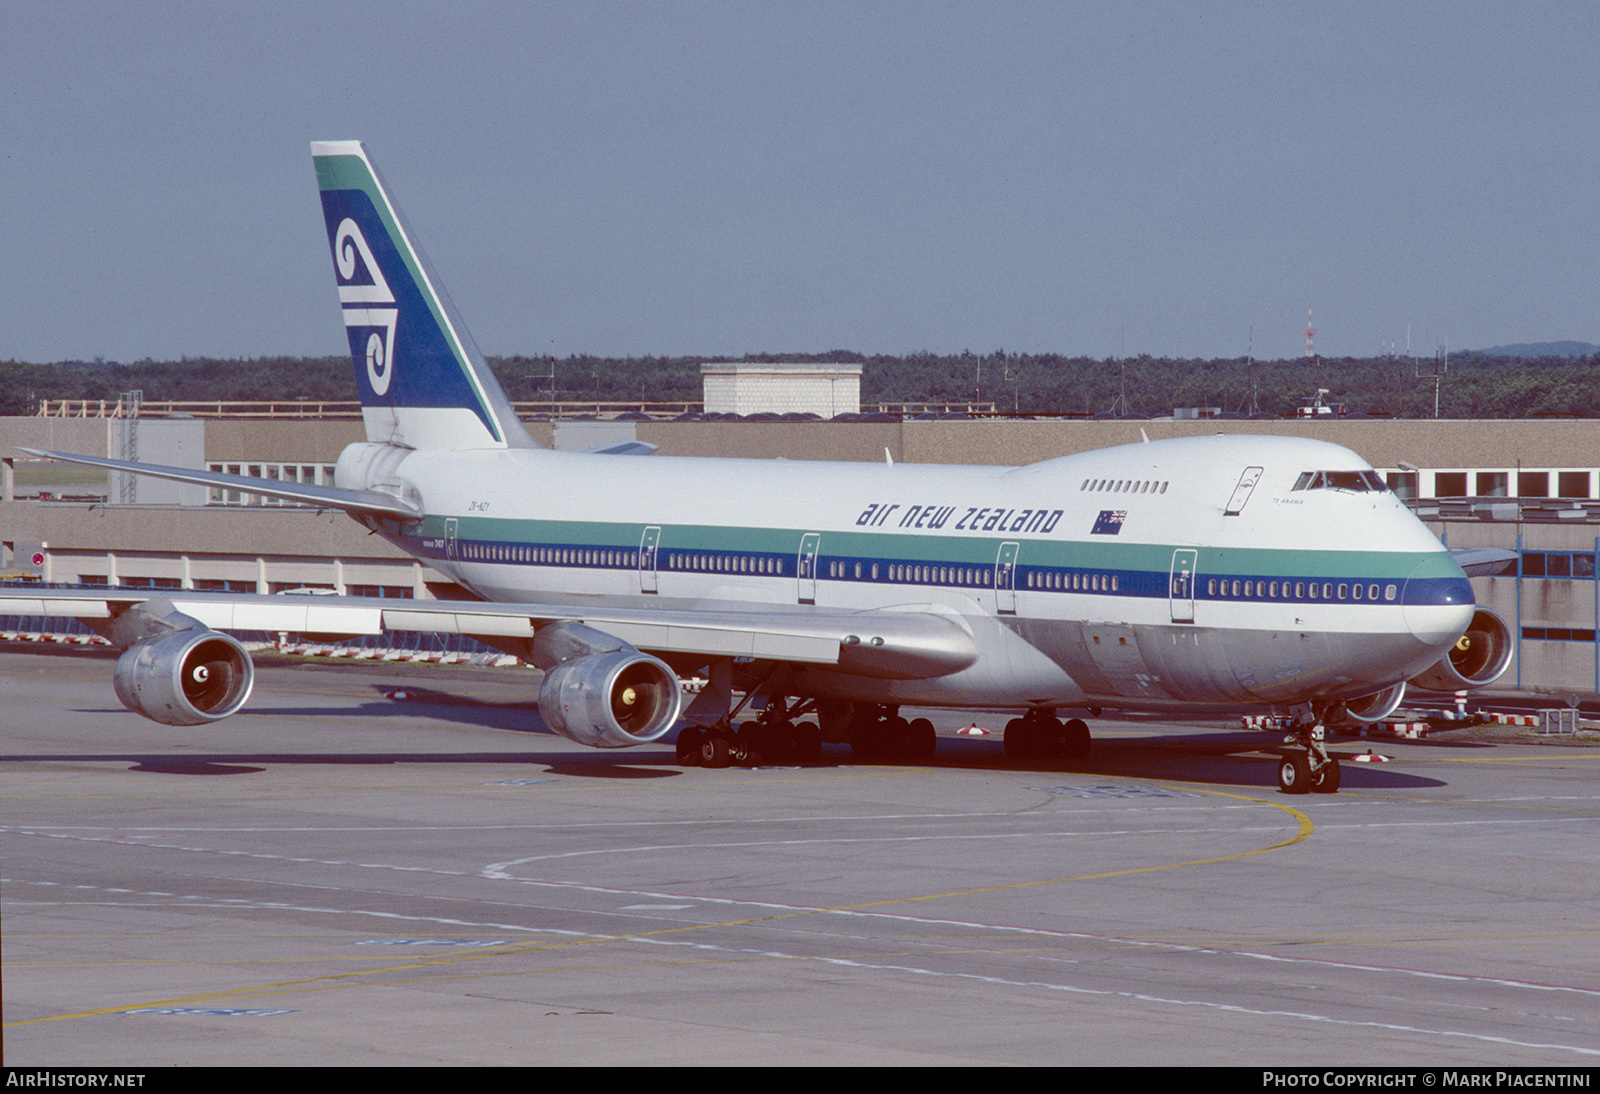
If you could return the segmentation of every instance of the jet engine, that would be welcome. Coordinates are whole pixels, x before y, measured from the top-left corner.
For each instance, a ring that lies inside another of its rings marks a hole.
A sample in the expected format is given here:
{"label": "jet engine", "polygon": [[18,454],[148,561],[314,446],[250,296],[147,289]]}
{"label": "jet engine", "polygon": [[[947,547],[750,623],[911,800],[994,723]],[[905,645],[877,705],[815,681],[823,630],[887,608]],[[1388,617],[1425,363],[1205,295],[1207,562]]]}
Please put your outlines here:
{"label": "jet engine", "polygon": [[115,692],[126,707],[158,722],[170,725],[198,725],[217,721],[236,713],[248,699],[253,686],[253,665],[248,653],[236,639],[216,631],[196,629],[173,631],[141,641],[124,650],[117,663],[114,676]]}
{"label": "jet engine", "polygon": [[1358,723],[1371,724],[1387,719],[1400,705],[1405,695],[1407,685],[1404,681],[1385,690],[1356,699],[1347,700],[1344,704],[1344,713],[1347,718]]}
{"label": "jet engine", "polygon": [[621,748],[654,741],[670,730],[677,720],[682,698],[676,673],[662,661],[629,647],[568,660],[548,669],[539,696],[539,711],[547,726],[578,743],[597,748]]}
{"label": "jet engine", "polygon": [[1490,609],[1478,607],[1467,630],[1441,660],[1409,682],[1421,688],[1439,691],[1453,691],[1486,686],[1498,678],[1509,666],[1513,653],[1513,640],[1505,621]]}

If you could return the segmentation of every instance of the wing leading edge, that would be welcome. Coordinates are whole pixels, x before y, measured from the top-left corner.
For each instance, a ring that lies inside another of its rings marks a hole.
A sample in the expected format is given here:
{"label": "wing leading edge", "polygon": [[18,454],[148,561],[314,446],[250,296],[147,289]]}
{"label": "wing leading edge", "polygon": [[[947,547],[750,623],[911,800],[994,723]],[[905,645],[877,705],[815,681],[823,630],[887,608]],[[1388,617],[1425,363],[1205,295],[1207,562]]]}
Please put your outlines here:
{"label": "wing leading edge", "polygon": [[21,593],[0,592],[0,607],[6,614],[70,617],[91,621],[114,619],[131,608],[155,601],[217,631],[281,631],[322,634],[373,635],[396,631],[463,635],[532,642],[540,630],[558,623],[580,623],[641,650],[664,655],[746,658],[830,666],[848,674],[885,679],[927,679],[960,671],[978,660],[974,636],[955,619],[930,612],[767,613],[708,610],[583,609],[559,605],[405,600],[351,597],[189,593],[173,590],[113,592],[105,590],[51,590]]}

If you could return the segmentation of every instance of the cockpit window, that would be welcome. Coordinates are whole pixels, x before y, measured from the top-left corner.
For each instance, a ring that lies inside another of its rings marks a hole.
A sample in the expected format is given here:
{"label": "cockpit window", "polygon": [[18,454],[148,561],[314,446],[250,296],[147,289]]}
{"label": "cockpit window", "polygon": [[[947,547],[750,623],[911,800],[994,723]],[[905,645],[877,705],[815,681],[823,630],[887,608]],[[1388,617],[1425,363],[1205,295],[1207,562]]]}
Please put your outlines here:
{"label": "cockpit window", "polygon": [[1310,471],[1301,473],[1292,489],[1296,491],[1319,489],[1333,489],[1354,492],[1384,492],[1388,490],[1387,484],[1374,470],[1361,471]]}

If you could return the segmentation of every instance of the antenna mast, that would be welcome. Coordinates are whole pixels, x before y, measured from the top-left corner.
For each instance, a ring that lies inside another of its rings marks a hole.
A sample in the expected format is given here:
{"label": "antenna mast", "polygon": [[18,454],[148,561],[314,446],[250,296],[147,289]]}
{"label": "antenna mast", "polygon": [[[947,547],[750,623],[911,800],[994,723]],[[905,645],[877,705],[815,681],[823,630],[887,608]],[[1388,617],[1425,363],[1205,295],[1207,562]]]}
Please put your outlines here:
{"label": "antenna mast", "polygon": [[1443,377],[1448,374],[1448,344],[1436,345],[1436,354],[1433,369],[1431,376],[1423,374],[1414,359],[1414,366],[1416,370],[1416,378],[1426,380],[1431,378],[1434,390],[1434,418],[1438,419],[1440,415],[1440,386]]}
{"label": "antenna mast", "polygon": [[1244,411],[1247,417],[1259,414],[1258,386],[1253,367],[1253,323],[1247,335],[1247,380],[1249,388]]}
{"label": "antenna mast", "polygon": [[1119,358],[1119,395],[1112,405],[1110,413],[1115,416],[1125,416],[1131,412],[1126,396],[1125,367],[1125,324],[1121,332],[1121,339],[1122,343]]}

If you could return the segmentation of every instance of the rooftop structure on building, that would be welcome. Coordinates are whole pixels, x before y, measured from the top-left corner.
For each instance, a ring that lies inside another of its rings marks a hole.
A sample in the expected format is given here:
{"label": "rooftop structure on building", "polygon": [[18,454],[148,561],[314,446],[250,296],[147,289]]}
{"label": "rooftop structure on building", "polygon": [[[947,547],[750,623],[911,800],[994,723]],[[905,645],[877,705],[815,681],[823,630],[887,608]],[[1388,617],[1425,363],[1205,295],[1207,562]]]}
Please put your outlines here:
{"label": "rooftop structure on building", "polygon": [[860,385],[862,366],[855,364],[712,362],[702,364],[704,410],[708,413],[732,413],[742,415],[761,413],[785,414],[790,413],[815,414],[826,419],[844,413],[861,412]]}

